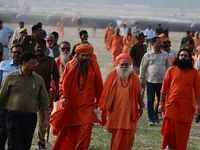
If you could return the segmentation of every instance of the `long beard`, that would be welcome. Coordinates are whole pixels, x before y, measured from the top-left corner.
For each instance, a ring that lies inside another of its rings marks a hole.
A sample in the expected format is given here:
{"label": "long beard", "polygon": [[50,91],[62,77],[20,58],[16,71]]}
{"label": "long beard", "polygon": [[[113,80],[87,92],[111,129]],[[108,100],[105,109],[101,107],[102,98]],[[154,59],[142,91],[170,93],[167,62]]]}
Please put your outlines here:
{"label": "long beard", "polygon": [[84,75],[87,70],[89,65],[90,59],[80,59],[78,56],[78,63],[79,73],[83,75],[83,73]]}
{"label": "long beard", "polygon": [[191,60],[190,60],[180,59],[182,60],[177,60],[177,64],[178,68],[182,69],[183,70],[184,70],[190,66]]}
{"label": "long beard", "polygon": [[60,56],[61,54],[61,62],[65,67],[66,64],[69,60],[70,53],[66,54],[66,53],[61,52]]}
{"label": "long beard", "polygon": [[117,73],[120,78],[124,79],[128,79],[128,78],[130,75],[131,71],[131,67],[130,66],[127,68],[121,68],[120,69],[119,64],[116,69],[117,69]]}

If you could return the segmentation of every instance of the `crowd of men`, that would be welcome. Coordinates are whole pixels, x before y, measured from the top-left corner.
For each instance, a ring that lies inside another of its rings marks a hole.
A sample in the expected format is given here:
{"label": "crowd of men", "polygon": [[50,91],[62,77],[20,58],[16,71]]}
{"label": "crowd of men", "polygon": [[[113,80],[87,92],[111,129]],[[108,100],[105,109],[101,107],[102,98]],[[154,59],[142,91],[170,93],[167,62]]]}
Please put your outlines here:
{"label": "crowd of men", "polygon": [[[110,146],[112,150],[131,150],[134,143],[135,132],[137,131],[137,122],[142,115],[146,103],[143,103],[145,87],[147,91],[147,109],[149,122],[149,126],[154,126],[160,123],[160,116],[164,115],[161,131],[163,138],[162,149],[186,149],[195,110],[199,118],[200,108],[200,79],[198,73],[200,69],[200,59],[198,56],[198,51],[200,42],[198,32],[195,33],[195,37],[191,37],[190,32],[186,31],[186,37],[183,37],[178,54],[171,47],[168,30],[163,30],[159,24],[154,37],[154,33],[150,24],[145,31],[145,33],[141,32],[138,23],[131,29],[126,27],[125,23],[122,28],[114,29],[113,25],[109,24],[105,31],[104,35],[105,49],[110,50],[113,57],[112,63],[115,68],[109,73],[104,84],[103,83],[101,72],[92,44],[88,42],[88,32],[81,29],[79,33],[81,41],[74,46],[71,53],[71,46],[69,42],[63,41],[57,44],[59,34],[54,31],[48,35],[40,22],[32,26],[32,34],[28,35],[25,27],[25,23],[21,21],[18,28],[14,31],[8,27],[4,27],[2,21],[0,21],[0,59],[1,57],[0,69],[0,149],[5,149],[6,140],[8,140],[8,150],[30,149],[37,122],[38,122],[38,145],[39,149],[46,149],[46,144],[45,133],[49,134],[51,122],[51,132],[55,137],[54,150],[61,150],[65,149],[74,150],[87,150],[90,144],[92,129],[94,123],[98,123],[103,126],[107,125],[108,132],[112,134],[111,142]],[[9,59],[9,52],[8,48],[9,40],[14,35],[12,42],[11,53],[11,59]],[[100,107],[101,115],[100,120],[94,110]]]}

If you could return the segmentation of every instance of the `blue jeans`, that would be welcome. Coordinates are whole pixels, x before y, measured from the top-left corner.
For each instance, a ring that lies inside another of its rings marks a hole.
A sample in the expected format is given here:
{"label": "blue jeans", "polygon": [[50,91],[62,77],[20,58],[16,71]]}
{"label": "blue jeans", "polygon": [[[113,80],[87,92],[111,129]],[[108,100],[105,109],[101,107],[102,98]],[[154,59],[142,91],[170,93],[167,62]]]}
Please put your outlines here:
{"label": "blue jeans", "polygon": [[[160,92],[162,87],[162,83],[154,83],[146,82],[147,86],[147,109],[148,113],[149,121],[151,121],[155,122],[155,115],[157,118],[158,114],[158,109],[160,98]],[[157,103],[155,109],[154,108],[155,94],[156,92],[157,98]]]}
{"label": "blue jeans", "polygon": [[152,39],[146,39],[146,43],[148,47],[149,42],[151,44]]}

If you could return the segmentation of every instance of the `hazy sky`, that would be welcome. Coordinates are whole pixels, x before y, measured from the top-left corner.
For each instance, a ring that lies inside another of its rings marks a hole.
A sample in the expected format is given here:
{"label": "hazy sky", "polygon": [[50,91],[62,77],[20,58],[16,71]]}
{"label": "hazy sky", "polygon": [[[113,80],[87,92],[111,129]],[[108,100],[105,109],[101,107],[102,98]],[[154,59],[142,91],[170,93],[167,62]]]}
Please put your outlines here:
{"label": "hazy sky", "polygon": [[200,18],[198,14],[200,13],[199,7],[200,5],[200,0],[141,0],[55,0],[0,0],[0,11],[10,12],[25,13],[23,12],[29,13],[33,13],[51,14],[62,15],[85,16],[96,16],[120,18],[136,18],[134,17],[147,18],[152,17],[159,18],[159,17],[168,19],[173,18],[181,19],[185,18],[191,20],[199,21]]}

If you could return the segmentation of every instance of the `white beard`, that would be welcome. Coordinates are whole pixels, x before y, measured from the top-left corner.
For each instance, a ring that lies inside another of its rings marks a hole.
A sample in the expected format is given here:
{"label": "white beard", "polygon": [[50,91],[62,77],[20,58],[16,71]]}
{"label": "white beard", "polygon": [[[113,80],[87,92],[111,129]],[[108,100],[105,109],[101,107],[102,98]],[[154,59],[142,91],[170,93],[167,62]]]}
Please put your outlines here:
{"label": "white beard", "polygon": [[118,76],[123,79],[128,79],[129,76],[131,72],[131,66],[130,66],[127,68],[120,68],[119,65],[116,67]]}
{"label": "white beard", "polygon": [[49,45],[51,44],[47,44],[47,48],[48,46],[51,50],[54,46],[54,44]]}
{"label": "white beard", "polygon": [[69,60],[70,53],[66,54],[62,52],[60,53],[61,57],[61,62],[65,67],[66,64]]}

